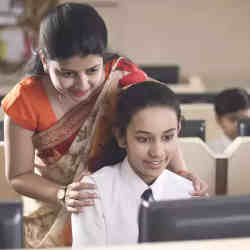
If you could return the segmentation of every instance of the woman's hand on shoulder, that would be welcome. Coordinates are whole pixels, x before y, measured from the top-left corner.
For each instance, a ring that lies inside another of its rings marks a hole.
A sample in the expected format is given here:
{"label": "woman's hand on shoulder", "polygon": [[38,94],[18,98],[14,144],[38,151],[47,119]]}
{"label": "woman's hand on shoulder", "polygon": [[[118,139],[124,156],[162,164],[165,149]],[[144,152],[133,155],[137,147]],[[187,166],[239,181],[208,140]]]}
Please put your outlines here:
{"label": "woman's hand on shoulder", "polygon": [[198,196],[202,197],[209,196],[208,191],[208,187],[207,183],[203,180],[197,175],[184,170],[182,171],[180,171],[177,173],[185,178],[186,178],[193,182],[192,183],[194,188],[194,192],[191,193],[192,196]]}
{"label": "woman's hand on shoulder", "polygon": [[194,193],[193,191],[192,196],[198,196],[202,197],[209,196],[208,191],[208,187],[207,183],[198,176],[190,173],[191,177],[192,175],[191,180],[193,184],[194,189]]}
{"label": "woman's hand on shoulder", "polygon": [[74,182],[68,185],[66,189],[65,201],[64,203],[67,210],[68,211],[74,213],[83,212],[85,207],[89,206],[93,206],[95,201],[93,200],[97,198],[97,195],[95,191],[96,187],[94,183],[90,183],[90,178],[83,178],[88,176],[89,174],[84,173],[82,176],[81,180],[77,181]]}

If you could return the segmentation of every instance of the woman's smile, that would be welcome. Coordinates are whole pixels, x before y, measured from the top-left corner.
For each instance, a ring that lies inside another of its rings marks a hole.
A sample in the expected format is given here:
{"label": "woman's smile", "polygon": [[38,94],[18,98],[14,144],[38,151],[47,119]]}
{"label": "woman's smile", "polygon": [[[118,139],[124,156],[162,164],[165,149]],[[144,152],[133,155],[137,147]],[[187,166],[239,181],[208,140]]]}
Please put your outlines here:
{"label": "woman's smile", "polygon": [[75,95],[77,97],[82,97],[88,95],[89,91],[74,90],[72,90],[73,95]]}

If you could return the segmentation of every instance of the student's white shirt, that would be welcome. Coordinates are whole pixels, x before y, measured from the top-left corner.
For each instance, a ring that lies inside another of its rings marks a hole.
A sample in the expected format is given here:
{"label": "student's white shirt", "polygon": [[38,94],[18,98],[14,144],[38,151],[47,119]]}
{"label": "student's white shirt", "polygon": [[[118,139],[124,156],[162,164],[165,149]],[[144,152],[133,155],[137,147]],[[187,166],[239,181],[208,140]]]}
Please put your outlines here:
{"label": "student's white shirt", "polygon": [[[104,167],[92,175],[84,178],[82,181],[96,184],[99,198],[95,200],[95,205],[91,207],[85,207],[83,212],[76,214],[72,214],[72,223],[73,247],[122,244],[135,244],[138,240],[138,227],[137,218],[142,194],[149,186],[138,177],[129,164],[126,157],[124,161],[113,166]],[[154,199],[157,200],[176,199],[191,198],[190,194],[193,190],[192,182],[168,170],[164,170],[154,183],[150,186],[152,190]]]}
{"label": "student's white shirt", "polygon": [[212,141],[208,142],[208,146],[216,153],[220,154],[224,152],[227,147],[234,141],[232,140],[221,131],[217,138],[218,139],[216,139]]}

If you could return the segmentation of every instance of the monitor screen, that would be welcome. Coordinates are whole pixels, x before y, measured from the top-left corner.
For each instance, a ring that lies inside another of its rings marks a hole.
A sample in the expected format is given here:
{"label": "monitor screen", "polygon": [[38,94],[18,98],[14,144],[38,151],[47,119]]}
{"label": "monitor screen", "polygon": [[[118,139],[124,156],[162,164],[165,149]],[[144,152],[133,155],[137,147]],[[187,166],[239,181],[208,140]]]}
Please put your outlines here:
{"label": "monitor screen", "polygon": [[1,201],[0,204],[0,249],[21,248],[25,247],[24,246],[23,241],[23,213],[22,202],[20,201],[7,202]]}
{"label": "monitor screen", "polygon": [[149,76],[162,82],[167,83],[175,83],[173,84],[179,83],[179,66],[177,65],[156,66],[145,65],[141,65],[140,68]]}
{"label": "monitor screen", "polygon": [[2,120],[0,120],[0,141],[4,141],[4,121]]}
{"label": "monitor screen", "polygon": [[250,119],[242,119],[238,121],[238,135],[241,136],[250,136]]}
{"label": "monitor screen", "polygon": [[178,98],[182,104],[189,103],[214,103],[214,99],[217,94],[216,92],[212,92],[198,93],[179,93],[179,92],[175,94],[177,94]]}
{"label": "monitor screen", "polygon": [[205,140],[205,120],[189,120],[183,119],[181,123],[181,130],[179,136],[182,137],[200,137],[204,142]]}
{"label": "monitor screen", "polygon": [[204,198],[197,198],[182,200],[158,201],[147,202],[143,201],[140,208],[139,219],[139,242],[149,242],[168,241],[189,240],[212,239],[221,238],[244,237],[250,237],[250,196],[216,196],[218,197]]}

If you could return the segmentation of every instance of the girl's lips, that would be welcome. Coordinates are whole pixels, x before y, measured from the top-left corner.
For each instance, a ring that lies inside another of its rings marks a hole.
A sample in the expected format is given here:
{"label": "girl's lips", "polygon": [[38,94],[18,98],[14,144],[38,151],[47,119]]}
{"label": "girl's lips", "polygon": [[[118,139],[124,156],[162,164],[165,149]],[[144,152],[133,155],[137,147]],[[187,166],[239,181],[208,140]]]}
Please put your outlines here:
{"label": "girl's lips", "polygon": [[146,163],[145,161],[146,165],[153,169],[156,169],[161,168],[162,162],[163,161],[146,161]]}

